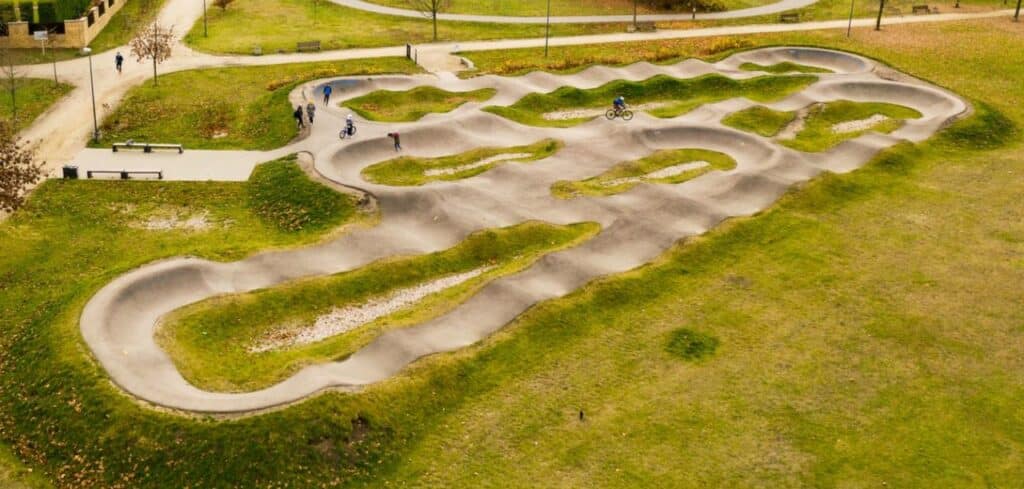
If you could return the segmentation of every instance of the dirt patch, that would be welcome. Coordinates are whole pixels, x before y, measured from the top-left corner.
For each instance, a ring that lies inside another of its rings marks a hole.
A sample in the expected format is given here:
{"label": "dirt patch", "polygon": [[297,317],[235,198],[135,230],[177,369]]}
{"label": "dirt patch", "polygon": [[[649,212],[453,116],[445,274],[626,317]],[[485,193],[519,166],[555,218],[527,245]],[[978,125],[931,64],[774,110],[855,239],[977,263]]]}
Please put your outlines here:
{"label": "dirt patch", "polygon": [[801,109],[797,112],[793,120],[782,129],[778,133],[775,137],[776,140],[788,140],[793,139],[804,129],[808,115],[813,111],[817,110],[819,106],[825,105],[820,103],[815,103]]}
{"label": "dirt patch", "polygon": [[514,153],[510,154],[502,154],[483,159],[473,163],[449,168],[443,168],[429,169],[424,172],[425,176],[431,177],[433,176],[450,175],[485,166],[496,163],[530,157],[532,153]]}
{"label": "dirt patch", "polygon": [[881,114],[875,114],[870,117],[863,119],[843,122],[832,125],[832,131],[838,134],[850,133],[864,131],[870,129],[879,123],[889,120],[889,117]]}
{"label": "dirt patch", "polygon": [[667,167],[636,177],[626,177],[612,180],[604,183],[604,187],[613,187],[629,183],[634,183],[646,180],[654,180],[668,178],[676,176],[686,172],[706,167],[711,164],[706,161],[693,161]]}
{"label": "dirt patch", "polygon": [[137,205],[116,205],[111,208],[116,212],[127,215],[134,215],[135,219],[128,221],[128,227],[150,231],[168,231],[172,230],[191,231],[205,231],[228,223],[215,221],[206,210],[195,211],[186,207],[168,206],[161,206],[151,210],[145,211],[140,210]]}

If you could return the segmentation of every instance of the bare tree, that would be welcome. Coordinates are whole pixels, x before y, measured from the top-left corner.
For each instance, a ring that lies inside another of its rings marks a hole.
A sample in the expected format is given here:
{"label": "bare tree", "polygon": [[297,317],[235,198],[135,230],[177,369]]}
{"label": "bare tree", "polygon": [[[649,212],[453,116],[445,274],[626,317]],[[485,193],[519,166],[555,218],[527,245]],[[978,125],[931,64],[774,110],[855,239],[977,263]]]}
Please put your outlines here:
{"label": "bare tree", "polygon": [[[11,101],[11,123],[16,126],[17,122],[17,99],[16,95],[19,79],[19,73],[15,66],[13,56],[8,46],[5,45],[0,51],[0,72],[2,72],[3,83],[3,87],[8,90]],[[6,24],[4,24],[3,28],[6,28]]]}
{"label": "bare tree", "polygon": [[0,212],[12,212],[19,208],[24,203],[26,187],[39,181],[42,177],[42,163],[35,163],[35,152],[18,138],[15,130],[10,121],[0,120]]}
{"label": "bare tree", "polygon": [[234,0],[214,0],[213,3],[216,6],[222,9],[222,11],[226,9],[230,4],[234,2]]}
{"label": "bare tree", "polygon": [[174,41],[173,32],[173,27],[169,27],[165,28],[154,22],[145,29],[137,33],[134,38],[130,41],[131,52],[137,59],[140,62],[146,59],[151,59],[153,63],[154,76],[153,80],[155,86],[157,83],[157,65],[170,57]]}
{"label": "bare tree", "polygon": [[438,41],[437,26],[437,17],[439,13],[447,9],[450,5],[450,0],[407,0],[411,7],[421,12],[426,17],[432,19],[433,27],[433,40]]}

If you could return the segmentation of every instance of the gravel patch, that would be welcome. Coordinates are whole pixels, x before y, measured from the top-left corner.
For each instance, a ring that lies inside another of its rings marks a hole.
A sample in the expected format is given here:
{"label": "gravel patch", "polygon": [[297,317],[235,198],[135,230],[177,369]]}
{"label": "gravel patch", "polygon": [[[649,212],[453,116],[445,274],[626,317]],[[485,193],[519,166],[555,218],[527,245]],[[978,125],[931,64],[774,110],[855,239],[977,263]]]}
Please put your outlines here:
{"label": "gravel patch", "polygon": [[368,300],[363,304],[337,308],[326,314],[318,317],[312,325],[299,328],[286,327],[273,330],[247,350],[253,353],[257,353],[294,346],[308,344],[350,331],[404,308],[434,293],[459,285],[488,271],[494,267],[482,267],[464,273],[452,275],[395,291],[389,295]]}
{"label": "gravel patch", "polygon": [[865,119],[849,121],[839,123],[832,125],[832,131],[839,134],[857,132],[867,130],[879,123],[890,119],[886,116],[881,114],[875,114],[870,117]]}
{"label": "gravel patch", "polygon": [[706,167],[710,165],[708,161],[699,160],[667,167],[636,177],[625,177],[605,182],[602,186],[609,187],[613,187],[629,183],[635,183],[644,180],[660,179],[673,177],[686,172]]}
{"label": "gravel patch", "polygon": [[[549,112],[542,115],[542,118],[546,120],[567,120],[600,116],[604,115],[610,107],[604,108],[595,108],[591,109],[587,108],[575,109],[561,111]],[[634,112],[652,110],[670,105],[666,102],[656,102],[627,107]]]}
{"label": "gravel patch", "polygon": [[429,169],[424,172],[425,176],[431,177],[436,176],[457,174],[469,170],[489,165],[493,163],[519,159],[533,156],[533,153],[512,153],[510,154],[501,154],[486,158],[473,163],[454,167]]}
{"label": "gravel patch", "polygon": [[792,121],[781,130],[778,133],[775,137],[778,140],[789,140],[793,139],[804,129],[808,115],[819,106],[824,105],[819,103],[815,103],[799,110]]}

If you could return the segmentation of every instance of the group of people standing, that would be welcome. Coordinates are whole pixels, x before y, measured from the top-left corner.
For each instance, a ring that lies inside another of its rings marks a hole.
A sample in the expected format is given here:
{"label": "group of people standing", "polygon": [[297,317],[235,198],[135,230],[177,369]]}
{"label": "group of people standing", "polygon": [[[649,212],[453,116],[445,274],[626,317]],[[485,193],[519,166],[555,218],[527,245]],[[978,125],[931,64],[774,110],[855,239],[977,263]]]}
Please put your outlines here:
{"label": "group of people standing", "polygon": [[[307,121],[311,127],[315,119],[316,107],[313,101],[309,101],[304,109],[302,105],[296,106],[293,115],[299,128],[304,129]],[[355,129],[353,115],[349,114],[346,119],[346,125],[342,132],[343,138],[347,135],[349,138],[355,134]],[[398,132],[390,132],[386,135],[393,140],[395,151],[401,151],[401,147],[400,136]],[[329,103],[333,88],[329,85],[325,85],[323,89],[323,103],[326,107]]]}

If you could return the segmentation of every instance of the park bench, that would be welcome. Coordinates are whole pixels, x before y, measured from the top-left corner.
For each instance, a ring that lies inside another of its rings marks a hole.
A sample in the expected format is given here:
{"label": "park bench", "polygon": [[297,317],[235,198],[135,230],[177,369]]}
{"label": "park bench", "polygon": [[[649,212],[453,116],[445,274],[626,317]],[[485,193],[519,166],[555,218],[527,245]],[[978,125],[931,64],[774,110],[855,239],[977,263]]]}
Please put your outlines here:
{"label": "park bench", "polygon": [[903,16],[902,9],[898,7],[892,6],[888,6],[885,10],[886,15],[891,16],[897,16],[901,17]]}
{"label": "park bench", "polygon": [[118,174],[122,180],[129,180],[131,174],[146,175],[156,175],[158,179],[162,180],[162,170],[107,170],[87,170],[87,179],[92,179],[94,174]]}
{"label": "park bench", "polygon": [[779,20],[782,23],[800,23],[800,13],[785,13],[780,15]]}
{"label": "park bench", "polygon": [[318,39],[317,41],[311,41],[301,42],[297,43],[297,51],[300,52],[321,51],[321,43]]}
{"label": "park bench", "polygon": [[916,15],[921,14],[938,14],[939,12],[938,7],[931,7],[927,5],[913,5],[912,8],[912,14]]}
{"label": "park bench", "polygon": [[171,150],[176,150],[179,154],[183,153],[183,146],[180,144],[166,144],[144,143],[137,143],[129,141],[124,143],[114,143],[112,146],[112,151],[117,152],[121,149],[141,149],[145,153],[151,153],[155,150],[160,150],[164,149]]}
{"label": "park bench", "polygon": [[637,22],[636,24],[632,24],[627,27],[627,32],[654,32],[657,30],[655,22],[646,21],[644,22]]}

